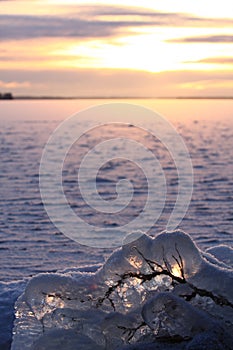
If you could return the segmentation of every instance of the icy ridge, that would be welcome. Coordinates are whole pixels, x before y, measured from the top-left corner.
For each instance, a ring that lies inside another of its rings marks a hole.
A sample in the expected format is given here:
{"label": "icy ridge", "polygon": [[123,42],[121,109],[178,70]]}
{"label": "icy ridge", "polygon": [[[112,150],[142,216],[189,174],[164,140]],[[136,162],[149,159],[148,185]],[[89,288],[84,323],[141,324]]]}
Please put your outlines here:
{"label": "icy ridge", "polygon": [[233,342],[231,334],[233,327],[233,276],[229,260],[222,262],[212,255],[210,251],[207,255],[202,253],[187,234],[179,230],[174,232],[164,232],[153,238],[145,234],[140,235],[135,241],[130,241],[114,252],[100,269],[94,273],[83,273],[45,274],[39,275],[30,280],[25,290],[15,305],[15,323],[12,350],[28,349],[39,350],[50,350],[60,348],[68,350],[76,348],[85,350],[94,349],[110,350],[119,349],[175,349],[230,349]]}

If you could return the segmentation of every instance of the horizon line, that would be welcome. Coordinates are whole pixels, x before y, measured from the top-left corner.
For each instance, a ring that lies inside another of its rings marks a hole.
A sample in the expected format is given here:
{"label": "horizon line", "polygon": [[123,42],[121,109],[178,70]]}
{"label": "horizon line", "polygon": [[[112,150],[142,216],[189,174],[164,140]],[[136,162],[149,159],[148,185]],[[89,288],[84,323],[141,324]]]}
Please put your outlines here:
{"label": "horizon line", "polygon": [[[233,96],[181,96],[48,96],[42,96],[44,95],[39,96],[16,95],[12,95],[12,100],[60,100],[91,99],[233,99]],[[6,99],[0,99],[1,101],[8,100]]]}

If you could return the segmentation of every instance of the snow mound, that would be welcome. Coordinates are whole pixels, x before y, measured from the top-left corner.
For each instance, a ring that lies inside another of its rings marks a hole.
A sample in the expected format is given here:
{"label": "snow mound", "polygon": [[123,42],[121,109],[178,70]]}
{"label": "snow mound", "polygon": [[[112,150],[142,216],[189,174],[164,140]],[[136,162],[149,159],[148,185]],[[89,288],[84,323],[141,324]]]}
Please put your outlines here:
{"label": "snow mound", "polygon": [[231,247],[224,245],[220,245],[208,249],[207,252],[214,256],[216,258],[220,261],[224,263],[230,267],[233,268],[233,250]]}
{"label": "snow mound", "polygon": [[[196,246],[188,235],[181,231],[160,233],[155,239],[145,235],[136,235],[136,241],[126,241],[124,246],[113,253],[101,268],[94,273],[75,272],[60,274],[41,274],[31,279],[15,305],[15,320],[13,336],[12,350],[30,349],[35,350],[49,350],[61,348],[65,350],[74,349],[86,350],[93,349],[107,350],[134,349],[211,349],[230,349],[233,342],[231,334],[233,330],[233,274],[225,259],[222,267],[207,258]],[[221,260],[219,254],[216,259]]]}

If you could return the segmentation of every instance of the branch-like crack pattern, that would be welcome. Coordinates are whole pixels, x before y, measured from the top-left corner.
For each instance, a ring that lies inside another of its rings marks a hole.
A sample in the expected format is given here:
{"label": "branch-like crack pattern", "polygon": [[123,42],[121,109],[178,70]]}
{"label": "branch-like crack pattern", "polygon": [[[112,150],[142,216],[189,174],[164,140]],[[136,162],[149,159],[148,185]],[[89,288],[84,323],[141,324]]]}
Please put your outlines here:
{"label": "branch-like crack pattern", "polygon": [[187,285],[193,289],[193,291],[190,295],[186,296],[184,296],[187,301],[190,301],[198,295],[199,296],[204,297],[208,297],[212,299],[215,303],[216,304],[220,306],[228,306],[232,308],[233,308],[233,304],[224,297],[215,295],[211,292],[197,287],[189,283]]}
{"label": "branch-like crack pattern", "polygon": [[[174,287],[180,284],[186,284],[191,293],[179,295],[187,301],[192,301],[196,296],[209,297],[216,305],[223,306],[228,306],[233,308],[233,304],[223,296],[214,294],[210,291],[200,288],[187,281],[184,270],[184,262],[176,244],[175,246],[176,254],[172,255],[176,268],[175,271],[172,263],[167,259],[164,248],[162,246],[162,264],[150,259],[146,258],[140,250],[136,247],[133,248],[141,258],[149,269],[149,272],[133,271],[126,272],[122,274],[115,274],[119,278],[116,282],[109,286],[103,296],[96,299],[90,295],[83,299],[76,297],[71,297],[67,295],[61,295],[61,293],[48,293],[42,292],[45,298],[47,297],[52,298],[57,298],[63,301],[77,301],[84,303],[88,301],[92,303],[93,307],[100,308],[106,300],[108,301],[113,310],[116,311],[116,306],[114,302],[114,295],[115,291],[119,296],[119,289],[123,288],[129,279],[136,279],[138,284],[143,286],[146,282],[152,281],[158,276],[166,276],[170,277],[172,286]],[[118,329],[122,329],[127,336],[129,343],[134,336],[134,334],[146,324],[143,322],[134,328],[126,327],[118,325]],[[44,333],[44,317],[42,317],[40,321],[41,321]],[[52,311],[50,310],[45,311],[45,314]],[[129,284],[126,288],[130,288]],[[122,295],[121,298],[125,298]]]}
{"label": "branch-like crack pattern", "polygon": [[118,281],[110,287],[105,293],[103,297],[98,299],[96,306],[97,307],[101,306],[105,300],[109,301],[114,311],[116,308],[113,300],[111,296],[113,292],[117,290],[117,288],[123,286],[126,280],[130,278],[135,278],[141,280],[140,284],[142,285],[146,282],[153,280],[155,277],[163,275],[165,276],[169,276],[172,280],[171,284],[174,286],[178,284],[188,284],[186,285],[192,289],[192,293],[188,295],[183,295],[182,297],[189,301],[198,296],[211,298],[215,304],[222,306],[228,306],[233,308],[233,304],[224,297],[215,295],[210,291],[199,288],[188,282],[185,277],[184,268],[184,263],[176,243],[175,248],[177,256],[173,255],[172,256],[179,269],[179,276],[175,275],[172,268],[165,255],[164,247],[162,247],[163,251],[163,265],[162,265],[155,261],[149,259],[144,256],[137,247],[133,247],[136,251],[147,264],[151,271],[152,272],[147,273],[137,272],[128,272],[118,276],[120,277]]}
{"label": "branch-like crack pattern", "polygon": [[173,285],[179,283],[186,283],[184,276],[183,266],[183,262],[179,253],[178,255],[180,259],[174,258],[178,265],[180,269],[180,276],[182,277],[177,276],[172,273],[172,269],[170,265],[167,261],[164,253],[163,260],[165,268],[160,264],[156,262],[146,258],[135,246],[134,248],[137,252],[147,264],[151,271],[150,273],[134,272],[127,272],[121,275],[116,275],[120,277],[118,281],[110,287],[105,293],[103,297],[98,299],[96,306],[97,307],[101,306],[105,300],[108,300],[115,311],[115,305],[113,300],[111,297],[112,293],[117,290],[117,288],[122,286],[127,279],[131,278],[135,278],[140,280],[141,285],[147,282],[152,280],[156,277],[162,275],[170,277]]}

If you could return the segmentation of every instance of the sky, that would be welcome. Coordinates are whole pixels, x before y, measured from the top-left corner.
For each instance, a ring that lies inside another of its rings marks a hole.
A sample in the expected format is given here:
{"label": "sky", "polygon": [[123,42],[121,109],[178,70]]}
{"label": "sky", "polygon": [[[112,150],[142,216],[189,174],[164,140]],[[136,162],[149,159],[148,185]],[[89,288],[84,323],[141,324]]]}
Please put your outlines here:
{"label": "sky", "polygon": [[211,0],[140,0],[96,1],[90,0],[64,1],[54,0],[0,1],[0,92],[11,91],[14,95],[47,96],[123,97],[132,96],[136,97],[185,96],[233,96],[233,21],[232,0],[215,1]]}

